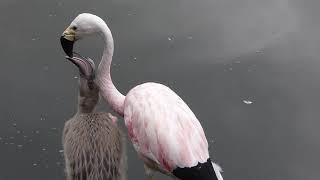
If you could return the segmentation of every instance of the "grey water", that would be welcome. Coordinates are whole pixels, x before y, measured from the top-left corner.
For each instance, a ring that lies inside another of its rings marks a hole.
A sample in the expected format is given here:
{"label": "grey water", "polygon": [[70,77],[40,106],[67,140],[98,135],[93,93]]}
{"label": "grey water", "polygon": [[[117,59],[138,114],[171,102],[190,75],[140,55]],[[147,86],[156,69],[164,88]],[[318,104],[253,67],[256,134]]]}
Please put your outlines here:
{"label": "grey water", "polygon": [[[119,90],[124,94],[134,86],[147,81],[159,82],[167,85],[182,97],[200,120],[206,134],[210,147],[210,154],[217,163],[222,166],[224,179],[269,180],[318,180],[320,176],[319,166],[320,156],[320,110],[320,34],[320,1],[312,0],[196,0],[91,0],[48,1],[38,0],[1,0],[0,5],[0,53],[1,57],[0,74],[1,91],[0,96],[0,180],[28,179],[33,180],[56,180],[65,179],[61,136],[64,123],[76,111],[77,93],[77,70],[65,58],[59,43],[59,36],[78,13],[85,12],[94,13],[106,20],[112,30],[115,42],[115,52],[112,70],[112,77]],[[75,49],[83,55],[91,57],[98,62],[102,51],[102,43],[99,38],[94,37],[78,42]],[[144,179],[143,165],[133,149],[132,145],[128,142],[128,179]],[[102,103],[98,110],[110,111],[107,105]],[[155,179],[169,179],[158,173]]]}

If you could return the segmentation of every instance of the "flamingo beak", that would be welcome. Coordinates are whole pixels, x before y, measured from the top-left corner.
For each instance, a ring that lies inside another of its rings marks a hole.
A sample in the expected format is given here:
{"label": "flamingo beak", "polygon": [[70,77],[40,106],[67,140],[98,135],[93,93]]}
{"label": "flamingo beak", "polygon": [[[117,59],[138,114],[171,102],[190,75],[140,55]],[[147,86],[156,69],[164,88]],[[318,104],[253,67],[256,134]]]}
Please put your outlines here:
{"label": "flamingo beak", "polygon": [[80,74],[83,77],[88,80],[93,80],[95,77],[95,65],[93,60],[89,58],[79,57],[73,56],[75,57],[70,57],[66,56],[66,60],[67,59],[79,68]]}
{"label": "flamingo beak", "polygon": [[69,28],[67,28],[63,33],[61,37],[60,38],[61,45],[64,51],[69,57],[73,57],[73,47],[75,40],[75,31]]}

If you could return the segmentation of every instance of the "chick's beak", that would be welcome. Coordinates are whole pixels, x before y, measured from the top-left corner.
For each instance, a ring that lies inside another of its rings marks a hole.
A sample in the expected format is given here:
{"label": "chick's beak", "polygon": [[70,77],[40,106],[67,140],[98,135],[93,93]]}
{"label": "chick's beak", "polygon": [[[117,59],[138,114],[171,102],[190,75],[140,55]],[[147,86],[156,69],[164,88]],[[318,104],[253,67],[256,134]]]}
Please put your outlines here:
{"label": "chick's beak", "polygon": [[69,28],[67,28],[63,33],[61,37],[60,38],[61,45],[64,51],[69,57],[73,57],[73,47],[75,40],[75,31]]}

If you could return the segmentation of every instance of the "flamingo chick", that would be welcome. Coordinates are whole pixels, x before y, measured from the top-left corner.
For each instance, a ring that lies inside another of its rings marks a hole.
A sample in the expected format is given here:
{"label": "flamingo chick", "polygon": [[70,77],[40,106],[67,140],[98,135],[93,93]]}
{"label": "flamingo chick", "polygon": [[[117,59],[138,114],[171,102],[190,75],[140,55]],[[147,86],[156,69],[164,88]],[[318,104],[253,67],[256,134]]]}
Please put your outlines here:
{"label": "flamingo chick", "polygon": [[98,113],[94,112],[94,108],[99,100],[99,90],[97,86],[94,82],[95,77],[94,62],[90,59],[72,57],[74,58],[67,58],[78,67],[80,72],[79,94],[78,103],[78,112],[69,120],[65,124],[63,134],[63,144],[67,178],[69,180],[121,180],[125,178],[125,167],[126,163],[125,150],[122,139],[122,134],[114,121],[114,117],[109,113],[102,112]]}
{"label": "flamingo chick", "polygon": [[197,118],[187,105],[177,94],[167,87],[161,84],[150,82],[139,85],[130,90],[126,96],[122,95],[113,84],[110,73],[110,69],[114,48],[114,44],[111,32],[106,23],[99,17],[88,13],[84,13],[77,16],[63,33],[61,40],[62,46],[68,56],[73,56],[72,50],[74,42],[89,35],[97,34],[101,36],[105,45],[101,61],[98,68],[96,83],[99,87],[101,95],[109,104],[115,112],[124,117],[129,136],[134,147],[140,157],[144,162],[147,176],[152,180],[154,171],[158,171],[167,175],[175,179],[190,180],[222,180],[221,171],[220,167],[211,161],[208,150],[208,144],[203,129]]}

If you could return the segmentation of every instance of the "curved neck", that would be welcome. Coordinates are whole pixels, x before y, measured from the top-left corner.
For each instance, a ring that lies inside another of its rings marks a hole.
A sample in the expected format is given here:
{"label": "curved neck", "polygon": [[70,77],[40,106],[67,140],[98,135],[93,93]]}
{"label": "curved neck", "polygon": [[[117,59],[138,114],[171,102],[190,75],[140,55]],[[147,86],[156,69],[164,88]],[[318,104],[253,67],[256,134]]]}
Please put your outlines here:
{"label": "curved neck", "polygon": [[105,46],[100,64],[99,65],[97,73],[97,83],[100,89],[100,93],[104,99],[108,102],[112,109],[120,115],[123,116],[124,111],[123,109],[125,96],[120,93],[116,88],[113,83],[111,78],[110,69],[114,48],[114,44],[112,35],[110,30],[107,25],[103,22],[104,23],[100,23],[101,33],[102,36],[104,41]]}

